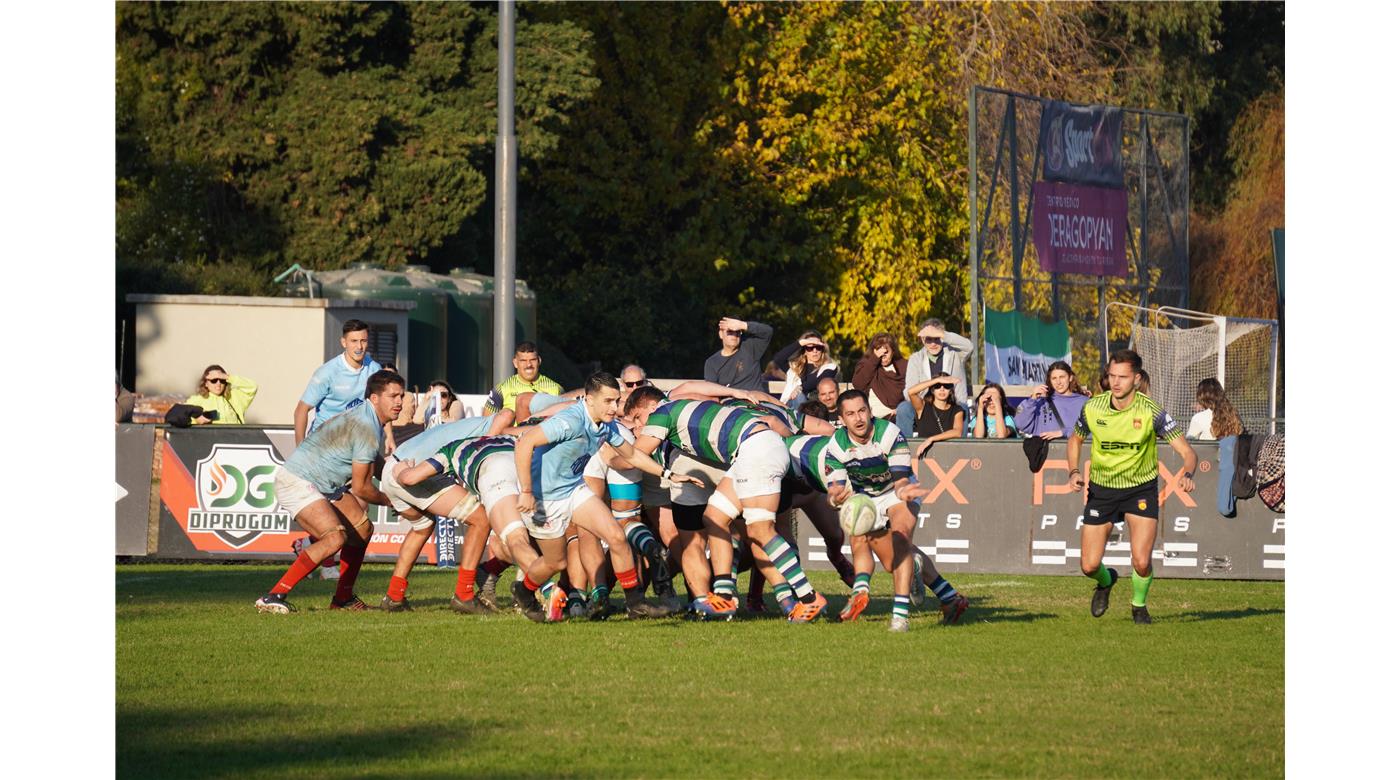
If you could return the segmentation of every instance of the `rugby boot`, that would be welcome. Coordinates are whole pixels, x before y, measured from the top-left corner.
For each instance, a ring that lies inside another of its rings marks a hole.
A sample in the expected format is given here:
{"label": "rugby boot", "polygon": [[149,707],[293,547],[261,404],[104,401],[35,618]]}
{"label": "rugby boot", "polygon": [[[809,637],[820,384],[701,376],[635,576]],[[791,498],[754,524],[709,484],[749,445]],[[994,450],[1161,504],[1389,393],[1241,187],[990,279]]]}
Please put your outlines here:
{"label": "rugby boot", "polygon": [[492,574],[488,573],[485,577],[480,585],[478,599],[494,607],[497,605],[497,584],[500,578],[500,574]]}
{"label": "rugby boot", "polygon": [[285,594],[275,594],[269,593],[255,601],[255,606],[260,613],[286,614],[297,611],[286,599]]}
{"label": "rugby boot", "polygon": [[913,607],[921,607],[926,597],[926,586],[922,579],[923,567],[922,558],[915,550],[912,554],[913,560],[913,574],[911,583],[910,602]]}
{"label": "rugby boot", "polygon": [[591,599],[587,608],[587,616],[589,620],[596,621],[600,621],[605,620],[614,613],[614,609],[611,604],[610,599],[606,598],[600,599]]}
{"label": "rugby boot", "polygon": [[795,623],[807,623],[815,621],[821,614],[827,605],[827,600],[819,593],[814,593],[815,600],[810,603],[799,602],[788,615],[788,621]]}
{"label": "rugby boot", "polygon": [[851,595],[846,605],[839,614],[838,619],[839,622],[850,622],[856,620],[867,607],[869,603],[869,596],[867,591],[860,591]]}
{"label": "rugby boot", "polygon": [[356,595],[353,594],[343,601],[338,601],[333,598],[329,606],[330,609],[335,610],[365,611],[371,608],[364,602]]}
{"label": "rugby boot", "polygon": [[450,600],[450,606],[453,611],[463,614],[469,614],[482,615],[491,614],[499,610],[483,602],[478,597],[468,600],[459,599],[454,593]]}
{"label": "rugby boot", "polygon": [[714,620],[731,621],[735,616],[738,606],[737,599],[731,599],[710,592],[706,597],[697,598],[692,604],[696,615],[705,620]]}
{"label": "rugby boot", "polygon": [[1096,586],[1091,602],[1091,615],[1094,617],[1101,617],[1106,611],[1109,605],[1109,600],[1110,592],[1118,580],[1119,576],[1115,569],[1108,568],[1111,580],[1108,587]]}
{"label": "rugby boot", "polygon": [[908,632],[910,628],[909,618],[901,616],[893,616],[890,622],[889,631],[894,632]]}
{"label": "rugby boot", "polygon": [[671,612],[668,607],[652,603],[642,599],[637,599],[626,604],[626,615],[629,620],[659,618],[670,616]]}
{"label": "rugby boot", "polygon": [[547,622],[557,622],[561,620],[565,617],[565,609],[568,599],[566,594],[561,587],[554,587],[549,596],[545,608]]}
{"label": "rugby boot", "polygon": [[963,594],[958,594],[953,600],[941,606],[942,616],[942,623],[949,625],[956,624],[959,620],[969,605],[968,599]]}
{"label": "rugby boot", "polygon": [[788,596],[779,600],[779,608],[783,615],[790,614],[799,602],[795,596]]}
{"label": "rugby boot", "polygon": [[379,607],[381,610],[389,612],[402,612],[413,611],[406,598],[399,601],[393,601],[386,593],[382,598]]}
{"label": "rugby boot", "polygon": [[545,622],[546,615],[534,592],[530,591],[522,582],[518,581],[512,584],[512,594],[515,605],[524,616],[535,622]]}
{"label": "rugby boot", "polygon": [[1134,624],[1141,625],[1149,625],[1153,622],[1149,614],[1146,606],[1132,606],[1132,616]]}
{"label": "rugby boot", "polygon": [[568,600],[566,607],[566,613],[569,618],[583,618],[587,617],[587,606],[585,601],[581,598],[571,596]]}

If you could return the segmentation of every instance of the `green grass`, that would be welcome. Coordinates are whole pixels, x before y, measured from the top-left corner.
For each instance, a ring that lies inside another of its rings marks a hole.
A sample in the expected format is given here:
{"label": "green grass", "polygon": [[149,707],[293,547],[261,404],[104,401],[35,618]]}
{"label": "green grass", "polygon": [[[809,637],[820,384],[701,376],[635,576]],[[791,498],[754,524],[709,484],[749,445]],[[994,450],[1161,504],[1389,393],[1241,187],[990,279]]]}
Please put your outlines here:
{"label": "green grass", "polygon": [[[1156,625],[1138,628],[1129,620],[1129,583],[1116,589],[1109,613],[1097,621],[1087,614],[1091,583],[1081,578],[959,574],[952,579],[973,601],[960,626],[940,626],[930,598],[906,635],[888,633],[889,575],[876,574],[873,606],[858,624],[790,625],[770,617],[711,625],[678,620],[534,625],[518,615],[462,616],[447,610],[453,574],[420,569],[411,580],[415,613],[340,613],[324,609],[334,583],[307,580],[291,596],[302,611],[290,616],[257,615],[251,602],[277,579],[281,566],[139,565],[117,567],[117,771],[129,777],[772,777],[926,776],[951,777],[1281,777],[1284,758],[1284,589],[1282,583],[1159,580],[1150,598]],[[367,566],[357,590],[373,604],[387,586],[388,566]],[[846,590],[832,573],[813,577],[838,610]]]}

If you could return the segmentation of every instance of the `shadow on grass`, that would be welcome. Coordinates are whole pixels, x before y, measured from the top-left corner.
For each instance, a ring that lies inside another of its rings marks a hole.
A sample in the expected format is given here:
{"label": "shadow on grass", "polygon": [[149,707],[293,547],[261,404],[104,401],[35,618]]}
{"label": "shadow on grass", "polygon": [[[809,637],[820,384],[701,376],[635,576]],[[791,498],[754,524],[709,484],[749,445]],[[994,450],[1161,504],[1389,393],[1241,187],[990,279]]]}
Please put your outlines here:
{"label": "shadow on grass", "polygon": [[1266,609],[1244,608],[1246,609],[1206,611],[1194,611],[1182,613],[1178,619],[1183,622],[1190,622],[1214,620],[1233,620],[1279,614],[1284,614],[1284,609]]}
{"label": "shadow on grass", "polygon": [[[273,706],[265,709],[217,707],[135,708],[118,706],[116,772],[119,777],[159,778],[240,777],[248,774],[314,776],[323,770],[326,775],[363,774],[395,777],[441,775],[443,768],[418,774],[404,766],[438,758],[450,764],[453,755],[462,755],[482,733],[505,730],[504,723],[492,720],[454,721],[410,727],[378,722],[341,726],[286,723]],[[494,767],[491,775],[503,777],[538,776],[538,772]],[[551,768],[550,775],[569,776],[555,768]]]}

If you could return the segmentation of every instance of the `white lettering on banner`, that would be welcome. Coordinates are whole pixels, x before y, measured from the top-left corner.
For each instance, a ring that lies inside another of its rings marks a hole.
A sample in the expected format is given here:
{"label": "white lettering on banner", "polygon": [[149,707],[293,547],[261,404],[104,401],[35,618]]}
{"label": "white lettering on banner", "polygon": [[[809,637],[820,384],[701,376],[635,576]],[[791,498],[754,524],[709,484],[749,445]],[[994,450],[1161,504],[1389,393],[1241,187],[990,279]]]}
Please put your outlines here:
{"label": "white lettering on banner", "polygon": [[1077,517],[1075,528],[1075,530],[1080,530],[1084,524],[1083,522],[1084,518],[1082,514]]}
{"label": "white lettering on banner", "polygon": [[960,528],[962,515],[955,513],[951,513],[947,516],[946,527],[950,529]]}
{"label": "white lettering on banner", "polygon": [[1047,195],[1047,204],[1054,206],[1075,210],[1079,210],[1079,198],[1074,196],[1058,194]]}
{"label": "white lettering on banner", "polygon": [[924,527],[925,523],[930,519],[931,515],[925,512],[921,512],[917,515],[918,523],[916,527],[920,528]]}
{"label": "white lettering on banner", "polygon": [[388,540],[388,535],[383,533],[373,533],[371,539],[371,543],[386,543]]}
{"label": "white lettering on banner", "polygon": [[1056,525],[1058,520],[1057,515],[1051,514],[1046,514],[1042,516],[1041,521],[1040,528],[1044,529],[1051,526]]}
{"label": "white lettering on banner", "polygon": [[[1072,214],[1050,213],[1046,217],[1050,225],[1050,246],[1057,249],[1078,249],[1105,252],[1114,250],[1115,222],[1112,218]],[[1078,255],[1067,255],[1066,257],[1074,258]]]}
{"label": "white lettering on banner", "polygon": [[1079,166],[1085,162],[1094,163],[1092,144],[1093,133],[1091,129],[1080,131],[1075,130],[1072,122],[1066,121],[1064,128],[1064,143],[1067,160],[1071,167]]}
{"label": "white lettering on banner", "polygon": [[1185,532],[1189,531],[1190,521],[1190,517],[1177,517],[1174,521],[1174,530],[1177,532]]}
{"label": "white lettering on banner", "polygon": [[1284,525],[1285,521],[1284,518],[1274,518],[1272,525],[1271,533],[1277,533],[1280,531],[1284,530]]}

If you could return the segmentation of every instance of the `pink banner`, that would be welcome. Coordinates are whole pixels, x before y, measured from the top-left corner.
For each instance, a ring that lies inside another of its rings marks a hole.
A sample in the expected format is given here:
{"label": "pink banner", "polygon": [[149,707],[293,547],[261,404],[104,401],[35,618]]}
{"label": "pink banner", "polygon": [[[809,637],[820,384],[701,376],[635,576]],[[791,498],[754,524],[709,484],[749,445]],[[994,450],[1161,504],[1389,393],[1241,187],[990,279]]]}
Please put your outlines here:
{"label": "pink banner", "polygon": [[1125,242],[1127,223],[1127,194],[1125,190],[1043,181],[1033,184],[1033,238],[1041,269],[1051,272],[1127,277],[1127,263]]}

